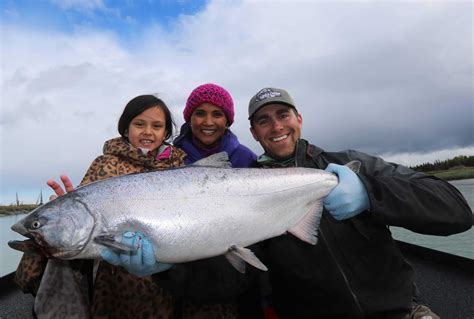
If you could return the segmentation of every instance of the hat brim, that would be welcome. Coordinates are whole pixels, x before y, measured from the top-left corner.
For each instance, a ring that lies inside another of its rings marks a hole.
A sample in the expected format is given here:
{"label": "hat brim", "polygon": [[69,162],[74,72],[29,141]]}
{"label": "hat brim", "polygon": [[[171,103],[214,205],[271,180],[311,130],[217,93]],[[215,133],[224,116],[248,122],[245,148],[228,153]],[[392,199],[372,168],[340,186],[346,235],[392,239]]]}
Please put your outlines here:
{"label": "hat brim", "polygon": [[275,100],[273,101],[267,101],[264,103],[260,105],[253,111],[251,115],[249,115],[248,120],[251,120],[254,115],[262,108],[271,104],[277,104],[286,105],[293,108],[293,109],[297,110],[296,106],[290,103],[283,101],[279,100]]}

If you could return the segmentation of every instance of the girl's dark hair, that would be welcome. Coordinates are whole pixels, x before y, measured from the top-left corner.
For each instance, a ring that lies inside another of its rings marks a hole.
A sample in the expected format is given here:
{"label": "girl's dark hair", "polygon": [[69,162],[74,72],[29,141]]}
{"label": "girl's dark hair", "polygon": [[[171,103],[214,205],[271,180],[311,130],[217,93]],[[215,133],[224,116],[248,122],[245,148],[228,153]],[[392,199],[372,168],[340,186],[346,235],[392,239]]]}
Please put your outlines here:
{"label": "girl's dark hair", "polygon": [[165,141],[172,137],[173,131],[175,124],[170,111],[164,101],[157,97],[153,95],[141,95],[134,98],[127,103],[121,116],[118,123],[118,131],[121,136],[127,138],[126,134],[127,134],[128,127],[133,118],[134,118],[143,112],[152,107],[158,107],[162,109],[165,114],[165,119],[166,123],[165,126],[166,132]]}

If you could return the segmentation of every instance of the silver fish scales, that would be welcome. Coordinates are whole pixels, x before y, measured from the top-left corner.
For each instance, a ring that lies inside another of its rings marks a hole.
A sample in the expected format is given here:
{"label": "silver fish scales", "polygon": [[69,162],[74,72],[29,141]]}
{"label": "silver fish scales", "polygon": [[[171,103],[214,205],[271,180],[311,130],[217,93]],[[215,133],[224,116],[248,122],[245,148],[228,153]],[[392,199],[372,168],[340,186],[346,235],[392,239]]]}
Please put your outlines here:
{"label": "silver fish scales", "polygon": [[243,260],[262,270],[267,269],[246,246],[289,232],[311,244],[316,244],[319,221],[322,211],[322,200],[339,182],[335,175],[318,169],[302,168],[260,169],[253,168],[231,169],[226,161],[226,155],[219,153],[188,167],[116,177],[83,186],[40,207],[15,224],[12,229],[35,240],[49,255],[63,259],[99,259],[101,250],[107,247],[129,250],[120,244],[120,234],[126,231],[140,231],[152,242],[158,262],[179,263],[225,254],[237,270],[243,271]]}

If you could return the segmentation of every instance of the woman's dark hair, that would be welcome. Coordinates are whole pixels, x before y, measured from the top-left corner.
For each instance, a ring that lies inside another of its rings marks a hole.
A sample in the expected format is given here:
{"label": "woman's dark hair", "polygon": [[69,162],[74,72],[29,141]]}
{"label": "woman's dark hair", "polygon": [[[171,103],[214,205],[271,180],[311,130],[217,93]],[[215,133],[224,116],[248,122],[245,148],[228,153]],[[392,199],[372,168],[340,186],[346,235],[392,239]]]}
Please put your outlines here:
{"label": "woman's dark hair", "polygon": [[157,97],[153,95],[141,95],[134,98],[127,103],[121,116],[118,123],[118,131],[122,137],[127,138],[126,134],[127,134],[128,127],[133,118],[134,118],[143,112],[152,107],[158,107],[162,109],[165,115],[165,126],[166,132],[165,141],[172,137],[173,131],[175,124],[170,111],[164,101]]}

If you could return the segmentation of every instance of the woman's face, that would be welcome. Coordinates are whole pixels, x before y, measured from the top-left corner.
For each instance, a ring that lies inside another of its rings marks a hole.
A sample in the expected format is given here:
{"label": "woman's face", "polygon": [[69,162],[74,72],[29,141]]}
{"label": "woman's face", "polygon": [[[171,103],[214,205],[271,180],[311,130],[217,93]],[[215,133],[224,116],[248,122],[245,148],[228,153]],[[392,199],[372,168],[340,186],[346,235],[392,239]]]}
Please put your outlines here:
{"label": "woman's face", "polygon": [[226,131],[227,119],[223,111],[218,107],[212,104],[207,103],[203,103],[194,110],[191,116],[190,123],[192,133],[197,140],[206,146],[216,146]]}
{"label": "woman's face", "polygon": [[128,127],[128,138],[133,147],[145,149],[152,151],[159,147],[164,141],[166,134],[166,119],[165,114],[160,107],[151,107],[141,113],[132,119]]}

